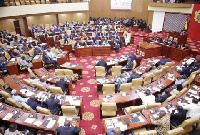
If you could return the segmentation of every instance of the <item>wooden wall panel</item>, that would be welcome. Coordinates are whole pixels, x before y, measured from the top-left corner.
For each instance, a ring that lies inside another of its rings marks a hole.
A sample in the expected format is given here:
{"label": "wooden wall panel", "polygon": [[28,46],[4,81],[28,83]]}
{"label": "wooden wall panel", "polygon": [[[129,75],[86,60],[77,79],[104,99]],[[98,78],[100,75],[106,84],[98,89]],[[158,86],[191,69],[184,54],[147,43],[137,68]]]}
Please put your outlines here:
{"label": "wooden wall panel", "polygon": [[108,17],[112,18],[116,17],[118,18],[122,17],[126,18],[128,17],[130,18],[135,17],[137,19],[143,19],[147,21],[148,19],[148,3],[153,1],[151,0],[133,0],[132,5],[132,10],[128,11],[120,10],[111,10],[110,7],[110,0],[91,0],[90,2],[90,6],[89,15],[92,17]]}
{"label": "wooden wall panel", "polygon": [[14,22],[13,24],[14,19],[3,19],[5,20],[0,20],[0,30],[9,30],[11,32],[15,32]]}
{"label": "wooden wall panel", "polygon": [[29,27],[33,24],[39,26],[41,24],[56,24],[56,16],[53,14],[49,15],[44,15],[30,16],[27,17],[27,22]]}
{"label": "wooden wall panel", "polygon": [[154,11],[149,11],[148,16],[147,26],[149,23],[152,28],[152,24]]}

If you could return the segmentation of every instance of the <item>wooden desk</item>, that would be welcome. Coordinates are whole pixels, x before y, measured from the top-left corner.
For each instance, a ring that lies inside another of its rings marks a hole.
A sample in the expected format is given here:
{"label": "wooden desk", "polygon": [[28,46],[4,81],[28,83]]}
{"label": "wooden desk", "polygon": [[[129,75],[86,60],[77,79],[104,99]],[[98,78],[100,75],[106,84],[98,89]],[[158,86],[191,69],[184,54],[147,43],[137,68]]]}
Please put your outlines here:
{"label": "wooden desk", "polygon": [[46,39],[45,39],[44,35],[40,35],[39,37],[42,43],[46,43]]}
{"label": "wooden desk", "polygon": [[105,55],[110,55],[111,46],[89,46],[91,47],[87,47],[79,48],[75,47],[75,56],[78,57],[94,56]]}
{"label": "wooden desk", "polygon": [[155,44],[149,45],[147,44],[149,43],[142,43],[139,45],[137,45],[137,47],[136,51],[137,55],[142,55],[145,59],[148,58],[159,56],[161,55],[162,50],[162,46],[160,45]]}
{"label": "wooden desk", "polygon": [[16,74],[16,75],[20,75],[20,72],[19,67],[17,63],[17,61],[9,61],[7,64],[7,69],[9,74],[11,75]]}
{"label": "wooden desk", "polygon": [[[59,127],[59,122],[58,124],[59,119],[69,120],[70,122],[71,123],[77,126],[79,126],[80,117],[75,117],[71,119],[64,116],[50,115],[46,115],[38,113],[33,113],[13,107],[3,103],[0,103],[3,105],[0,105],[6,108],[6,110],[3,110],[0,114],[0,119],[2,119],[8,114],[14,114],[14,111],[19,113],[18,117],[14,118],[13,117],[5,121],[7,121],[12,122],[17,124],[22,125],[26,127],[26,126],[37,129],[43,130],[47,130],[52,131],[54,132],[57,127]],[[47,128],[47,127],[43,125],[43,121],[44,122],[49,118],[53,118],[55,119],[55,123],[53,127],[51,127]],[[36,118],[32,118],[34,119],[33,122],[25,122],[26,119],[31,115],[33,115],[34,114],[38,116]],[[37,121],[41,122],[41,124],[40,126],[36,126],[34,123]]]}
{"label": "wooden desk", "polygon": [[[107,123],[109,121],[111,121],[114,129],[114,127],[115,127],[113,123],[114,118],[116,121],[116,119],[121,121],[123,125],[127,125],[127,130],[130,130],[138,128],[149,125],[150,123],[143,115],[142,113],[138,112],[136,113],[135,113],[128,115],[122,115],[117,117],[107,118],[103,119],[103,123],[105,131],[107,130],[106,122]],[[130,120],[134,117],[132,116],[137,117],[141,117],[141,120],[143,121],[139,121],[134,123]],[[130,124],[129,122],[129,127],[125,121],[125,119],[129,120]]]}
{"label": "wooden desk", "polygon": [[[50,97],[50,93],[44,91],[36,90],[34,88],[27,85],[21,82],[17,77],[18,76],[9,76],[5,77],[5,79],[6,84],[8,84],[11,89],[16,89],[20,95],[22,95],[24,97],[30,97],[31,95],[30,93],[36,94],[34,95],[37,97],[42,94],[42,95],[46,95],[47,98]],[[55,94],[55,95],[59,100],[60,98],[60,102],[59,105],[65,105],[70,106],[70,105],[74,106],[81,107],[82,103],[82,96],[73,96],[67,95]],[[24,92],[20,90],[25,88],[24,87],[26,88],[26,93],[22,93]],[[38,101],[43,102],[45,101],[45,99],[41,100],[42,99],[38,98]],[[71,99],[68,103],[67,99]],[[70,102],[71,100],[75,101],[77,102]]]}
{"label": "wooden desk", "polygon": [[59,68],[60,66],[60,65],[64,64],[66,62],[70,61],[69,54],[69,52],[63,52],[61,56],[59,57],[57,57],[57,64]]}
{"label": "wooden desk", "polygon": [[199,86],[200,86],[200,73],[198,74],[197,74],[195,78],[194,83],[195,84]]}
{"label": "wooden desk", "polygon": [[70,63],[67,62],[65,63],[61,65],[60,64],[60,68],[69,69],[73,71],[73,73],[77,73],[77,74],[82,76],[83,66],[81,65],[74,65],[73,63],[73,65]]}
{"label": "wooden desk", "polygon": [[62,45],[64,46],[64,51],[69,51],[67,52],[72,53],[72,45],[70,44],[66,44]]}
{"label": "wooden desk", "polygon": [[47,37],[46,40],[46,42],[49,47],[54,46],[54,39],[51,35],[51,37]]}
{"label": "wooden desk", "polygon": [[[46,81],[52,84],[55,84],[57,80],[58,82],[59,78],[60,77],[58,77],[54,74],[50,73],[45,69],[43,68],[39,68],[41,69],[35,69],[33,70],[36,75],[40,77],[43,76]],[[71,80],[68,86],[68,88],[70,95],[72,92],[72,82]]]}
{"label": "wooden desk", "polygon": [[32,61],[33,67],[33,69],[38,69],[43,67],[41,59],[41,57],[42,56],[39,55],[35,56],[35,59],[34,57]]}
{"label": "wooden desk", "polygon": [[138,32],[139,30],[139,26],[137,25],[133,25],[133,30],[134,32]]}

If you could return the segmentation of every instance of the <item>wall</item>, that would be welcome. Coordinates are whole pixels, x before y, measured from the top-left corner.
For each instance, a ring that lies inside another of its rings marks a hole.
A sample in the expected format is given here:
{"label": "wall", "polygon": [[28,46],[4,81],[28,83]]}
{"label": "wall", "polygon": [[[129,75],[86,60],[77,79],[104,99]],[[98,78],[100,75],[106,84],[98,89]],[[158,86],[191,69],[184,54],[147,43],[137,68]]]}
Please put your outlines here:
{"label": "wall", "polygon": [[148,17],[148,3],[152,1],[153,0],[133,0],[132,5],[132,9],[131,11],[115,10],[110,10],[110,0],[91,0],[90,3],[89,7],[90,11],[89,15],[92,17],[109,17],[113,18],[115,17],[119,18],[122,17],[126,18],[128,17],[130,18],[135,17],[137,19],[143,19],[147,21]]}

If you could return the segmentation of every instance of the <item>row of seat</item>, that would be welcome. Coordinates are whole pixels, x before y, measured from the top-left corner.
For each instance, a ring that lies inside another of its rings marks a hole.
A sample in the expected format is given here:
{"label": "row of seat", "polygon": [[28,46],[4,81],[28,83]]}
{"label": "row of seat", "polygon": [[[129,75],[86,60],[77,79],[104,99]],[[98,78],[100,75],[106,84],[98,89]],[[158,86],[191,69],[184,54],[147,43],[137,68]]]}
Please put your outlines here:
{"label": "row of seat", "polygon": [[8,6],[14,6],[27,5],[42,4],[50,4],[50,1],[48,0],[9,0],[5,1],[5,4]]}

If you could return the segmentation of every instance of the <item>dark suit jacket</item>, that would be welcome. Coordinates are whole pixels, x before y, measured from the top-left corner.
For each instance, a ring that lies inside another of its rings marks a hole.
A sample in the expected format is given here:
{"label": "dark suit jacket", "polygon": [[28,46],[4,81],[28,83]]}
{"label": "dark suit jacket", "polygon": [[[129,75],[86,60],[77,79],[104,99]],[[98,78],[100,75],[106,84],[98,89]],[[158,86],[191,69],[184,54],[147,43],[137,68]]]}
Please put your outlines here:
{"label": "dark suit jacket", "polygon": [[47,99],[46,102],[47,105],[49,110],[50,110],[50,112],[54,115],[58,114],[61,109],[60,108],[58,105],[58,103],[61,101],[58,99]]}
{"label": "dark suit jacket", "polygon": [[56,86],[61,87],[61,88],[64,93],[67,89],[68,91],[68,82],[66,81],[56,81]]}
{"label": "dark suit jacket", "polygon": [[183,121],[186,120],[186,115],[187,111],[185,110],[181,111],[177,113],[176,114],[174,109],[171,114],[171,124],[172,122],[174,126],[175,125],[177,127],[182,124]]}
{"label": "dark suit jacket", "polygon": [[43,60],[44,62],[49,64],[50,62],[51,64],[51,58],[46,55],[43,55]]}
{"label": "dark suit jacket", "polygon": [[155,100],[157,102],[164,102],[167,98],[171,96],[170,92],[169,94],[165,94],[160,96],[161,97],[156,97]]}
{"label": "dark suit jacket", "polygon": [[104,61],[100,61],[95,65],[98,66],[102,66],[106,68],[107,68],[107,63]]}
{"label": "dark suit jacket", "polygon": [[76,126],[74,128],[73,126],[71,127],[59,126],[61,127],[56,128],[56,131],[60,133],[60,135],[74,135],[76,133],[80,132],[81,128]]}

